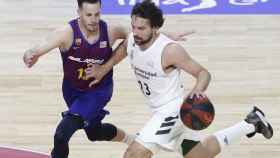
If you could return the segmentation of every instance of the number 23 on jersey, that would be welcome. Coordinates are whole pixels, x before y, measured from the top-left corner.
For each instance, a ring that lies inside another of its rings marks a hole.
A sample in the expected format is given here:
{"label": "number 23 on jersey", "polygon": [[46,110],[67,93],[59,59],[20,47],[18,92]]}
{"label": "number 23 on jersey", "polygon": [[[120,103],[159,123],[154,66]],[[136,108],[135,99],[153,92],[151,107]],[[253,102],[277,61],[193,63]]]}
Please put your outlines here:
{"label": "number 23 on jersey", "polygon": [[144,95],[148,96],[151,95],[151,92],[149,87],[147,83],[142,82],[139,80],[138,79],[138,83],[140,87],[140,88]]}

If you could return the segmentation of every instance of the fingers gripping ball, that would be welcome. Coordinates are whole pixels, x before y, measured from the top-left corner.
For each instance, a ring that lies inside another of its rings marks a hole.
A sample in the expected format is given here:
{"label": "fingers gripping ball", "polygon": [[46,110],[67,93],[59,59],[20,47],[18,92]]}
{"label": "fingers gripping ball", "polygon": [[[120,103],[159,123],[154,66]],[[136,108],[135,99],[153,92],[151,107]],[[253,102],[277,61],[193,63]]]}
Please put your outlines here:
{"label": "fingers gripping ball", "polygon": [[180,118],[185,126],[186,126],[191,129],[196,130],[202,130],[206,128],[211,124],[214,119],[215,113],[214,107],[208,98],[206,96],[204,97],[193,97],[192,99],[190,98],[185,99],[182,105],[181,104],[180,114]]}

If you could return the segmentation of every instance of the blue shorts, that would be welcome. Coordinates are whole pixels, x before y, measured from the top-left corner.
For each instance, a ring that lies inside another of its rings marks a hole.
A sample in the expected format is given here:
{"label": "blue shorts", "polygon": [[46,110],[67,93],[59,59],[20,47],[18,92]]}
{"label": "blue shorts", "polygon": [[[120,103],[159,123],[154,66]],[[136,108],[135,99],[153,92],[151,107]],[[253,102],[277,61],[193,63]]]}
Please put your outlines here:
{"label": "blue shorts", "polygon": [[84,91],[78,90],[73,87],[72,86],[69,81],[65,80],[63,80],[62,90],[64,99],[68,107],[68,112],[75,115],[79,115],[85,122],[87,127],[88,126],[94,126],[99,123],[101,123],[102,120],[109,112],[106,110],[104,108],[110,100],[112,96],[113,88],[113,83],[105,86],[99,87],[93,90]]}

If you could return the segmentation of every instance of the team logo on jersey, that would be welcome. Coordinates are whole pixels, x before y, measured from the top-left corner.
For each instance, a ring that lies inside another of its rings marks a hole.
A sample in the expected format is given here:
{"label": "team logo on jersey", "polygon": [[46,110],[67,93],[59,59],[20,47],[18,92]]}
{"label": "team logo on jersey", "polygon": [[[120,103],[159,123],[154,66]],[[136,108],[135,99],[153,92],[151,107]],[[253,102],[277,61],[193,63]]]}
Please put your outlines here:
{"label": "team logo on jersey", "polygon": [[107,41],[101,41],[100,44],[100,48],[106,48],[107,46]]}
{"label": "team logo on jersey", "polygon": [[81,38],[77,38],[76,40],[75,38],[75,45],[77,46],[81,46],[82,40]]}

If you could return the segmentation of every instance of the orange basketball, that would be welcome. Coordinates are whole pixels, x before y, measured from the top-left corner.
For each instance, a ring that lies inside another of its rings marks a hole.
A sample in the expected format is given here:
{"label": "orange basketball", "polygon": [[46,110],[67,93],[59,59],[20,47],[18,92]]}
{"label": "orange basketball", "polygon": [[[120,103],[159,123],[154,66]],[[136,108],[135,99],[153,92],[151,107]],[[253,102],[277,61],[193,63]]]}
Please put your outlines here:
{"label": "orange basketball", "polygon": [[189,128],[195,130],[202,130],[206,128],[211,124],[214,119],[215,113],[214,107],[213,105],[207,97],[192,97],[194,98],[189,98],[185,99],[181,107],[180,112],[180,117],[184,125],[185,125]]}

